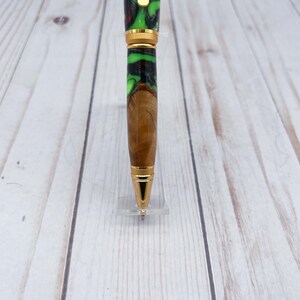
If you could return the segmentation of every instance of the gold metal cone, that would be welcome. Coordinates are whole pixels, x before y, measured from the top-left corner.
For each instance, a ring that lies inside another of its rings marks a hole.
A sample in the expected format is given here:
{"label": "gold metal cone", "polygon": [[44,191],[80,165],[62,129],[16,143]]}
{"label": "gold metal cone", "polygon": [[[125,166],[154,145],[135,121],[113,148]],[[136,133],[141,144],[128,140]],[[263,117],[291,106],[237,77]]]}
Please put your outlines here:
{"label": "gold metal cone", "polygon": [[145,216],[146,211],[144,210],[148,207],[149,203],[152,185],[154,173],[154,167],[152,166],[150,167],[131,167],[131,174],[135,193],[137,205],[141,211]]}

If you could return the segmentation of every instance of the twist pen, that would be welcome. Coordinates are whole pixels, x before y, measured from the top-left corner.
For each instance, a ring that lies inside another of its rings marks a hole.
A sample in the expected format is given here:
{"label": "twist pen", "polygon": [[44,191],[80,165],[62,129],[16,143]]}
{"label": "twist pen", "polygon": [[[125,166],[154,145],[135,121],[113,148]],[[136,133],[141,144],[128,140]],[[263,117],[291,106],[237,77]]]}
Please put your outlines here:
{"label": "twist pen", "polygon": [[136,202],[142,219],[144,219],[149,203],[154,173],[154,169],[157,139],[157,89],[156,66],[156,45],[158,41],[159,16],[160,0],[125,0],[125,17],[126,39],[128,47],[127,94],[127,113],[128,135],[128,142],[131,167],[131,175],[136,198]]}

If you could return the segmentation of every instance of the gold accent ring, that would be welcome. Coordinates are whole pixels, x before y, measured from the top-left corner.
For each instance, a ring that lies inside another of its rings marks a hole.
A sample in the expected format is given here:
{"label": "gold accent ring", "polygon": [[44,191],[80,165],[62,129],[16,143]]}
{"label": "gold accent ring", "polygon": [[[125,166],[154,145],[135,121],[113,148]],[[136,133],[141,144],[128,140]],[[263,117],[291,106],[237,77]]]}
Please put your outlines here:
{"label": "gold accent ring", "polygon": [[141,44],[153,46],[154,48],[158,41],[158,33],[156,30],[146,29],[132,29],[127,31],[126,32],[126,41],[129,46],[136,44]]}
{"label": "gold accent ring", "polygon": [[138,175],[142,176],[147,175],[153,175],[154,173],[154,166],[147,166],[143,167],[131,166],[131,174],[134,175]]}
{"label": "gold accent ring", "polygon": [[156,45],[149,44],[143,43],[144,44],[138,43],[134,43],[136,44],[132,44],[128,45],[128,49],[137,48],[150,48],[155,49],[156,47]]}

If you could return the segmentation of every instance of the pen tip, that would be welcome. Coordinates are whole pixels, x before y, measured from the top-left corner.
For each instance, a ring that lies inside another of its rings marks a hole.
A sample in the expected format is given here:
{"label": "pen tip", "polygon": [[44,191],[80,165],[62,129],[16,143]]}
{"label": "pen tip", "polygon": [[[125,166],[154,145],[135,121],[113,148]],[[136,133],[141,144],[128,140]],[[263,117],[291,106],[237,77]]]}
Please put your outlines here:
{"label": "pen tip", "polygon": [[142,222],[145,218],[146,214],[146,209],[140,209],[140,214]]}

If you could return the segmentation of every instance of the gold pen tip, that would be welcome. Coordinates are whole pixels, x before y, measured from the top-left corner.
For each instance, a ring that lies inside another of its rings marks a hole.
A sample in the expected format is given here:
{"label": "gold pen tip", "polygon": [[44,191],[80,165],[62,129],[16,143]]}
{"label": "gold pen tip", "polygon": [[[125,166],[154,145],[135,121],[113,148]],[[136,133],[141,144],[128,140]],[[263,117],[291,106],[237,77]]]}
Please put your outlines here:
{"label": "gold pen tip", "polygon": [[142,222],[145,218],[146,214],[146,209],[140,209],[140,214]]}
{"label": "gold pen tip", "polygon": [[131,167],[131,172],[133,184],[134,189],[136,198],[137,205],[140,210],[140,213],[147,208],[149,204],[150,196],[152,186],[154,171],[153,165],[149,167],[145,167],[141,168],[137,167]]}

